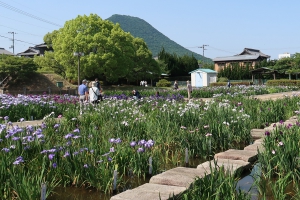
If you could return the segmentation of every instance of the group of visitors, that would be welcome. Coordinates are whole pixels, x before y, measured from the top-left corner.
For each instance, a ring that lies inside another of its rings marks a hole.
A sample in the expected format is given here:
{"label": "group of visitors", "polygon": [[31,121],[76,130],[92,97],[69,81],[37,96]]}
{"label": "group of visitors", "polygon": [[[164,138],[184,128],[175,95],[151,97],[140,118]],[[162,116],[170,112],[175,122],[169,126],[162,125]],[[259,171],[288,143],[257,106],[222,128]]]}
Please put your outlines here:
{"label": "group of visitors", "polygon": [[[93,80],[91,83],[91,85],[89,89],[88,82],[86,79],[82,80],[82,84],[78,87],[78,91],[80,103],[81,105],[85,102],[89,102],[93,104],[97,104],[101,101],[103,101],[102,90],[98,78],[96,78],[94,82]],[[192,87],[189,80],[188,79],[187,84],[188,97],[189,101],[191,99]],[[137,100],[141,98],[141,94],[136,90],[134,90],[132,91],[133,99]],[[177,80],[175,80],[174,85],[174,89],[177,90],[179,89]],[[141,81],[141,86],[147,86],[147,82],[145,81]],[[160,96],[159,93],[160,92],[156,92],[155,96]]]}
{"label": "group of visitors", "polygon": [[92,81],[90,87],[88,86],[88,82],[86,79],[82,80],[82,83],[78,88],[79,99],[81,104],[85,102],[89,102],[94,104],[98,104],[100,102],[98,101],[103,101],[102,92],[102,90],[98,78],[96,78],[95,81]]}
{"label": "group of visitors", "polygon": [[147,87],[148,85],[147,86],[147,81],[142,80],[140,83],[140,86]]}

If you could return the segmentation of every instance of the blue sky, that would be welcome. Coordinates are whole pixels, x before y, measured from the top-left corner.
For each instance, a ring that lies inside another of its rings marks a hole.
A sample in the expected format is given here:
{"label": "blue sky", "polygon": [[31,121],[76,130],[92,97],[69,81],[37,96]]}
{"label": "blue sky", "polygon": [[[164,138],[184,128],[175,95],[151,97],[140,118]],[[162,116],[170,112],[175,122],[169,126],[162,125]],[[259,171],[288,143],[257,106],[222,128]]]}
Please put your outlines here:
{"label": "blue sky", "polygon": [[[264,53],[271,56],[271,59],[278,59],[278,54],[287,52],[290,53],[300,52],[300,27],[298,23],[300,16],[299,8],[300,4],[300,0],[254,0],[250,1],[240,0],[188,0],[184,1],[168,0],[154,0],[150,1],[136,0],[54,0],[49,1],[37,0],[0,0],[0,47],[4,48],[12,52],[13,50],[9,48],[12,44],[12,40],[8,40],[13,36],[7,32],[16,32],[15,37],[15,54],[24,51],[31,45],[43,43],[43,36],[48,32],[61,28],[55,25],[63,26],[66,21],[76,18],[79,15],[88,15],[92,13],[99,15],[102,19],[106,19],[114,14],[127,15],[140,18],[146,21],[163,34],[180,45],[190,50],[203,55],[202,48],[197,48],[204,44],[209,45],[204,52],[205,56],[211,58],[227,56],[231,56],[242,52],[245,47],[250,48],[259,49]],[[24,12],[33,15],[33,18],[19,13]],[[34,18],[40,18],[40,21]],[[17,9],[18,12],[12,11]],[[47,21],[51,23],[43,22]]]}

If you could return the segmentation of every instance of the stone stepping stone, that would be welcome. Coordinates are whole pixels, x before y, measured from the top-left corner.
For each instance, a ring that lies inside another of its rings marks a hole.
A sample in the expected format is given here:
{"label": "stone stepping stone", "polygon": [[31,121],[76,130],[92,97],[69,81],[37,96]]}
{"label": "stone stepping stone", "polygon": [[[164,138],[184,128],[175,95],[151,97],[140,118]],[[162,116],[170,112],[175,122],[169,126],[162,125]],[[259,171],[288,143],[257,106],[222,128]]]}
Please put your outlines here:
{"label": "stone stepping stone", "polygon": [[265,134],[266,130],[262,129],[251,129],[250,133],[253,139],[259,139],[265,137]]}
{"label": "stone stepping stone", "polygon": [[225,171],[230,172],[228,173],[233,174],[237,172],[242,172],[243,170],[251,168],[251,164],[250,162],[246,162],[242,160],[221,159],[220,159],[215,159],[217,160],[211,160],[203,163],[197,166],[197,169],[201,170],[205,170],[207,173],[208,174],[212,173],[212,171],[216,169],[217,170],[221,167],[223,166]]}
{"label": "stone stepping stone", "polygon": [[253,144],[263,144],[264,142],[264,138],[260,138],[262,139],[258,139],[253,142]]}
{"label": "stone stepping stone", "polygon": [[188,188],[194,182],[196,177],[200,177],[201,178],[205,176],[206,174],[205,170],[200,170],[193,168],[178,167],[166,171],[160,174],[154,176],[150,179],[149,183],[155,184],[168,185],[183,187]]}
{"label": "stone stepping stone", "polygon": [[186,188],[184,187],[172,186],[155,184],[147,183],[136,188],[129,190],[127,190],[121,193],[111,197],[110,200],[161,200],[159,199],[164,200],[170,199],[169,198],[177,195],[186,190]]}
{"label": "stone stepping stone", "polygon": [[252,144],[245,147],[244,146],[244,150],[249,151],[255,151],[257,154],[259,149],[260,152],[263,152],[264,151],[264,147],[263,147],[262,143],[257,143],[259,142]]}
{"label": "stone stepping stone", "polygon": [[225,159],[238,160],[242,160],[246,162],[253,162],[255,161],[257,156],[257,152],[253,151],[238,150],[232,149],[227,150],[227,151],[216,154],[215,154],[214,158],[217,159]]}

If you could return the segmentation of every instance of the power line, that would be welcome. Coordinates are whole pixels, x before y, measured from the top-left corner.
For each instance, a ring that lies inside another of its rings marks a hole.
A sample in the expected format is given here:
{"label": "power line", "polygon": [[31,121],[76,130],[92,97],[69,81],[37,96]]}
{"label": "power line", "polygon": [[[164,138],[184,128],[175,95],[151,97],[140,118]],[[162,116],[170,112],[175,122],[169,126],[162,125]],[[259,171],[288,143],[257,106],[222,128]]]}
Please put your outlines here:
{"label": "power line", "polygon": [[40,26],[32,24],[18,20],[4,16],[0,15],[0,17],[6,18],[12,20],[20,22],[24,24],[26,24],[34,26],[41,28],[43,28],[49,30],[49,28],[47,28]]}
{"label": "power line", "polygon": [[6,27],[7,28],[16,30],[22,32],[26,33],[30,35],[35,36],[44,37],[41,35],[37,35],[30,33],[20,30],[13,28],[3,25],[0,24],[0,26]]}
{"label": "power line", "polygon": [[31,14],[19,9],[5,3],[1,1],[0,2],[0,6],[1,6],[8,9],[18,13],[35,19],[41,21],[55,26],[62,27],[61,25],[55,23],[44,19]]}
{"label": "power line", "polygon": [[[14,39],[16,41],[25,43],[34,45],[38,45],[36,44],[34,44],[29,42],[21,41],[23,40]],[[11,39],[13,38],[11,38],[4,36],[0,35],[0,37],[4,37],[5,38],[13,40]]]}
{"label": "power line", "polygon": [[[43,15],[43,16],[47,16],[51,18],[52,19],[53,19],[62,20],[57,18],[56,18],[50,15],[46,15],[49,13],[41,12],[41,10],[32,9],[32,8],[27,6],[28,4],[22,4],[19,2],[12,0],[9,1],[12,2],[13,2],[20,5],[19,7],[26,8],[30,9],[31,10],[35,13],[39,13]],[[24,2],[26,3],[26,1]]]}

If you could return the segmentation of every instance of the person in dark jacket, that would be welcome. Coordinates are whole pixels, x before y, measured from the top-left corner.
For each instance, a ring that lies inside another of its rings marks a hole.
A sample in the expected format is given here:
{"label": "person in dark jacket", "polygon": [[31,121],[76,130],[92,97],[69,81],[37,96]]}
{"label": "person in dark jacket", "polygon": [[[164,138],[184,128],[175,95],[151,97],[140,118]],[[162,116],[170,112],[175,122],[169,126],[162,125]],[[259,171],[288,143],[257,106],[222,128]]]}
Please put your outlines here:
{"label": "person in dark jacket", "polygon": [[136,90],[134,90],[132,91],[133,97],[135,100],[142,98],[141,97],[140,93]]}

